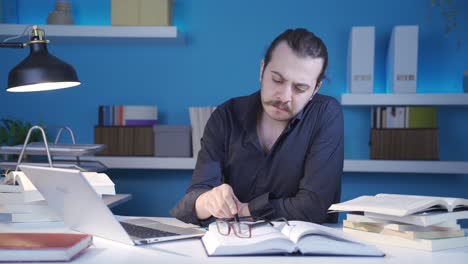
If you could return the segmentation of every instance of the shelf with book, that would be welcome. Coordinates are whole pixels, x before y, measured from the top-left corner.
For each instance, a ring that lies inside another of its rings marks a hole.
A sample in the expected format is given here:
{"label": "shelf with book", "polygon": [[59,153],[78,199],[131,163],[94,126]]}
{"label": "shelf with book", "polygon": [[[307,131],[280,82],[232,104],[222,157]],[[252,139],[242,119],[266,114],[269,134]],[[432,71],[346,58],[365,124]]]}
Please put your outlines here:
{"label": "shelf with book", "polygon": [[[122,43],[126,41],[130,41],[134,42],[136,40],[145,41],[149,41],[152,43],[183,43],[184,39],[181,33],[176,26],[98,26],[76,25],[39,25],[40,28],[44,29],[47,39],[49,39],[55,43],[72,42],[94,42],[98,43],[108,41]],[[8,37],[16,36],[23,33],[29,25],[23,24],[0,24],[0,38],[4,39]]]}
{"label": "shelf with book", "polygon": [[[439,174],[468,174],[468,161],[455,161],[447,160],[443,161],[435,160],[373,160],[359,160],[347,159],[345,162],[344,172],[351,172],[378,173],[416,173]],[[385,106],[461,106],[465,107],[468,106],[468,93],[450,93],[428,94],[360,94],[346,93],[341,95],[341,104],[344,106],[362,107]]]}
{"label": "shelf with book", "polygon": [[468,106],[468,93],[451,93],[429,94],[374,94],[376,93],[368,94],[358,94],[346,93],[341,95],[341,104],[344,106],[401,106],[409,105],[416,106]]}

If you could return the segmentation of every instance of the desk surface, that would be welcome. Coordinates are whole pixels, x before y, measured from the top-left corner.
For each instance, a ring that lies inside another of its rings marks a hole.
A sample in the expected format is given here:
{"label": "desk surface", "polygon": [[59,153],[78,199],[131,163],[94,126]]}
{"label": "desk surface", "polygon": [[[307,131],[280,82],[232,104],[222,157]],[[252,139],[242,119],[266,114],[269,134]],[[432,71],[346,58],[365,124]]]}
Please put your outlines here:
{"label": "desk surface", "polygon": [[[94,245],[90,248],[82,255],[73,260],[73,263],[114,263],[136,263],[140,264],[147,263],[169,263],[173,264],[180,263],[221,263],[225,264],[234,263],[292,263],[296,264],[305,263],[309,264],[318,263],[343,263],[350,264],[357,263],[361,264],[372,263],[448,263],[452,264],[461,263],[465,264],[468,263],[468,247],[435,252],[429,252],[383,245],[377,245],[377,247],[387,254],[384,258],[362,257],[327,257],[303,256],[286,257],[282,256],[224,257],[207,257],[200,239],[191,239],[141,246],[130,246],[97,237],[94,237]],[[12,231],[23,232],[30,232],[34,231],[43,232],[63,232],[68,230],[63,224],[59,222],[53,223],[17,224],[0,224],[0,232]],[[153,218],[163,223],[174,224],[185,227],[194,226],[184,224],[172,218]]]}

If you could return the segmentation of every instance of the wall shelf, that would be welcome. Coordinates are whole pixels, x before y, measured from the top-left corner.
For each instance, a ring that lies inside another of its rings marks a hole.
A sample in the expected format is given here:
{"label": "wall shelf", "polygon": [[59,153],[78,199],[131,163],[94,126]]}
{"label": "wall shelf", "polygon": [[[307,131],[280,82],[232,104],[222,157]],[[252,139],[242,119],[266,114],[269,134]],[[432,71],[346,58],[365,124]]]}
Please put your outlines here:
{"label": "wall shelf", "polygon": [[[468,162],[460,161],[404,161],[382,160],[344,160],[344,172],[384,173],[415,173],[438,174],[468,174]],[[195,169],[196,159],[192,158],[170,158],[148,157],[116,157],[94,156],[83,156],[82,160],[93,160],[100,161],[110,169],[164,169],[191,170]]]}
{"label": "wall shelf", "polygon": [[459,106],[468,106],[468,93],[455,93],[447,94],[449,93],[431,94],[349,94],[341,94],[341,104],[344,106],[380,106],[403,105],[415,105],[440,106],[444,105]]}
{"label": "wall shelf", "polygon": [[[192,158],[171,158],[149,157],[143,157],[107,156],[82,156],[81,159],[88,161],[98,161],[104,164],[107,168],[112,169],[164,169],[187,170],[193,170],[195,167],[196,159]],[[55,157],[53,158],[63,160],[74,159],[70,157],[65,157]]]}
{"label": "wall shelf", "polygon": [[[74,43],[84,41],[88,42],[93,41],[99,42],[108,41],[119,42],[138,39],[154,42],[169,43],[183,43],[183,37],[182,35],[175,26],[157,26],[153,27],[133,26],[92,26],[70,25],[39,25],[39,27],[44,29],[46,34],[46,38],[54,42],[62,43],[65,42],[72,42]],[[21,24],[0,24],[0,36],[2,40],[8,37],[16,36],[23,33],[26,28],[31,25]]]}
{"label": "wall shelf", "polygon": [[355,172],[378,173],[414,173],[437,174],[468,174],[468,161],[414,161],[392,160],[344,160],[344,172]]}
{"label": "wall shelf", "polygon": [[[345,160],[344,165],[344,172],[351,172],[380,173],[415,173],[438,174],[468,174],[468,161],[411,161],[389,160]],[[468,93],[449,93],[427,94],[353,94],[349,93],[341,95],[341,104],[344,106],[404,106],[408,105],[413,106],[468,106]]]}

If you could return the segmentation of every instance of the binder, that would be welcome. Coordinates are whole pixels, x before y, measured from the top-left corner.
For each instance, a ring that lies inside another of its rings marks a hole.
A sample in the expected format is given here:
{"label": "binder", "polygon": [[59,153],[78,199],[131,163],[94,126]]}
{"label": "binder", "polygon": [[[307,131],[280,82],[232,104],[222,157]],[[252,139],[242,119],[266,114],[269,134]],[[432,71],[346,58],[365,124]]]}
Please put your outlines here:
{"label": "binder", "polygon": [[398,26],[394,27],[391,36],[387,57],[387,82],[386,89],[387,93],[416,93],[417,81],[418,48],[418,26]]}
{"label": "binder", "polygon": [[348,92],[355,93],[373,93],[374,73],[374,63],[375,41],[375,26],[369,26],[367,27],[352,27],[349,38],[348,47],[347,70]]}

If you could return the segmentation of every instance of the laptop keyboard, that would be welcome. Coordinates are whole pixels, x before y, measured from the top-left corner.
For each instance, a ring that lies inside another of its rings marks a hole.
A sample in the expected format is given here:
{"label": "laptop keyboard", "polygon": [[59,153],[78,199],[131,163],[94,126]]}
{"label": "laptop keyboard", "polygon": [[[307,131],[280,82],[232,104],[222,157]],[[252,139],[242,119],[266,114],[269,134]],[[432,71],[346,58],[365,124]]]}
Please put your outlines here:
{"label": "laptop keyboard", "polygon": [[174,236],[178,235],[178,234],[155,229],[137,225],[127,223],[123,222],[119,222],[122,226],[130,236],[138,237],[139,238],[150,238],[161,237]]}

